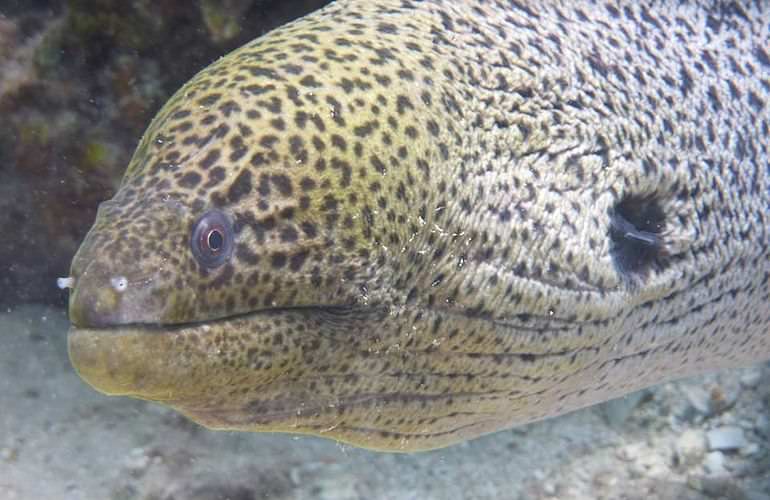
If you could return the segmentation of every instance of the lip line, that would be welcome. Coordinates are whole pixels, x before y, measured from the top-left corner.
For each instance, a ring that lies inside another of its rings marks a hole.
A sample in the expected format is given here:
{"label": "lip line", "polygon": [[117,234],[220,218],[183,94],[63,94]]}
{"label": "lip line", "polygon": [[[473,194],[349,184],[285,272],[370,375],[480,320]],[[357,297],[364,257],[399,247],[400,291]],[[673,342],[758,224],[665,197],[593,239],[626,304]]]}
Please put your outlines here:
{"label": "lip line", "polygon": [[218,317],[204,320],[174,323],[159,323],[137,322],[121,323],[99,326],[84,325],[71,322],[71,328],[78,330],[107,331],[116,331],[133,329],[138,330],[164,332],[172,330],[180,330],[219,323],[223,323],[253,316],[277,314],[285,312],[302,312],[336,314],[343,316],[348,313],[363,310],[375,310],[378,306],[363,306],[355,304],[341,304],[337,305],[327,304],[315,304],[313,305],[288,306],[259,309],[231,315]]}

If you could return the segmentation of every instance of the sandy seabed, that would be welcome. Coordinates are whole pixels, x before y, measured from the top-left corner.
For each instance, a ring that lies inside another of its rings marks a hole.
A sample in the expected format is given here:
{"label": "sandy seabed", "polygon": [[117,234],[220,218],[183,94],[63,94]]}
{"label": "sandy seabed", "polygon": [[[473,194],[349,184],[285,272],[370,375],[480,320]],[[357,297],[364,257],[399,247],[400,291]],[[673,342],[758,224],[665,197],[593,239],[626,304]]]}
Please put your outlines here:
{"label": "sandy seabed", "polygon": [[161,405],[124,398],[112,398],[97,393],[79,379],[69,363],[66,351],[67,320],[64,311],[29,305],[0,314],[0,500],[147,500],[366,499],[530,499],[589,500],[602,499],[753,500],[770,499],[770,372],[770,365],[765,364],[659,386],[642,394],[512,430],[503,431],[446,449],[414,454],[375,453],[321,439],[283,435],[208,431]]}

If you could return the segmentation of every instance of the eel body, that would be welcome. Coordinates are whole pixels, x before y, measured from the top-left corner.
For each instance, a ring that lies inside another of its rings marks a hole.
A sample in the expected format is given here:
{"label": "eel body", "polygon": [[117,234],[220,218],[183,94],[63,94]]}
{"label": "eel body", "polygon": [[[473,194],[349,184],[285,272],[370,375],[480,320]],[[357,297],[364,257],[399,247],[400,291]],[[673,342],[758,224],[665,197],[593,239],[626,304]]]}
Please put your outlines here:
{"label": "eel body", "polygon": [[205,68],[170,99],[144,134],[114,198],[104,202],[71,267],[69,356],[81,377],[100,391],[163,402],[209,428],[317,434],[372,449],[409,451],[441,447],[504,428],[567,412],[678,377],[770,358],[770,22],[768,2],[464,1],[342,0],[257,39]]}

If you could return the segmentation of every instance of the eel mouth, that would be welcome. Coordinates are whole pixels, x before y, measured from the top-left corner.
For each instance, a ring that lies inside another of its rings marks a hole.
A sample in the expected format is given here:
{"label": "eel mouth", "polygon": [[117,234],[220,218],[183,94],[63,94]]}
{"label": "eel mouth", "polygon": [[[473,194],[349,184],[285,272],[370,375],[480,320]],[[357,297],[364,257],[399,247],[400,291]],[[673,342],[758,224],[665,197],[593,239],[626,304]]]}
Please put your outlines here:
{"label": "eel mouth", "polygon": [[[315,305],[266,309],[205,321],[173,324],[137,323],[92,326],[73,322],[68,333],[68,350],[71,363],[82,378],[100,392],[111,395],[123,395],[170,403],[188,399],[219,383],[227,385],[237,373],[250,372],[252,383],[263,385],[273,380],[303,353],[302,337],[322,325],[326,331],[333,331],[346,324],[349,318],[360,319],[375,313],[375,309],[343,305]],[[287,344],[278,348],[278,339]]]}
{"label": "eel mouth", "polygon": [[68,346],[71,362],[81,377],[100,392],[157,401],[172,407],[196,422],[210,428],[247,431],[295,433],[330,438],[358,446],[386,451],[414,451],[444,446],[478,433],[470,431],[491,425],[491,413],[486,410],[470,412],[452,409],[469,405],[478,395],[467,387],[454,389],[445,383],[456,376],[434,374],[434,379],[443,381],[441,390],[431,384],[413,363],[419,358],[394,349],[393,328],[384,325],[399,321],[390,308],[367,306],[309,306],[263,310],[207,322],[175,325],[130,324],[96,328],[73,325],[68,333]]}
{"label": "eel mouth", "polygon": [[597,354],[592,350],[553,339],[544,343],[542,330],[529,320],[529,326],[421,307],[395,307],[372,305],[324,305],[269,309],[198,323],[166,325],[130,324],[96,328],[73,324],[68,336],[69,357],[80,376],[101,393],[158,401],[175,409],[208,428],[247,431],[296,433],[330,438],[366,448],[388,451],[412,451],[439,448],[492,431],[514,419],[520,423],[539,418],[540,401],[551,396],[555,380],[590,364]]}
{"label": "eel mouth", "polygon": [[325,315],[341,317],[366,311],[380,309],[385,306],[362,306],[355,304],[316,304],[312,305],[306,305],[271,307],[197,321],[177,322],[170,323],[141,321],[124,323],[120,322],[109,324],[94,324],[73,318],[70,319],[71,326],[75,329],[108,332],[117,332],[124,330],[155,332],[167,332],[177,330],[193,329],[197,327],[220,324],[242,319],[246,319],[256,316],[267,316],[285,313],[298,313],[312,315]]}

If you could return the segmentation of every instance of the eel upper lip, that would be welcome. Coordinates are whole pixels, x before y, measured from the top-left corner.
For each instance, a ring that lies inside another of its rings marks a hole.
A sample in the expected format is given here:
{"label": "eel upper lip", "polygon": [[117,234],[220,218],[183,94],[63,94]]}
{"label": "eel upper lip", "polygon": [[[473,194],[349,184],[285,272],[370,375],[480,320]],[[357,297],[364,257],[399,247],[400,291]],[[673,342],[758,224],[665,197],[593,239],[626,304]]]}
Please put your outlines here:
{"label": "eel upper lip", "polygon": [[377,310],[377,306],[364,306],[353,304],[315,304],[313,305],[289,306],[272,307],[243,312],[226,316],[221,316],[191,321],[170,323],[156,322],[130,322],[99,325],[85,324],[71,320],[71,326],[76,329],[83,329],[112,331],[127,330],[133,329],[151,332],[174,331],[204,325],[212,325],[242,319],[246,319],[256,315],[273,315],[288,312],[295,312],[309,314],[322,314],[341,318],[365,310]]}

